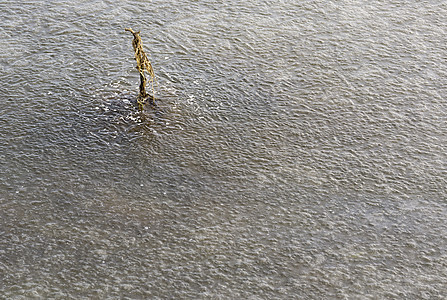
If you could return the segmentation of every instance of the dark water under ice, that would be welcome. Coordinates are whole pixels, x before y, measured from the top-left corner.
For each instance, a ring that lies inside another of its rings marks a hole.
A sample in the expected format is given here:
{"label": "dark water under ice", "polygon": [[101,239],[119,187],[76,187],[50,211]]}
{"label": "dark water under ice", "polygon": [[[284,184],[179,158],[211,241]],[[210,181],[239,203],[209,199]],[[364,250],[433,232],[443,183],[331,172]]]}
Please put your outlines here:
{"label": "dark water under ice", "polygon": [[[447,295],[447,26],[445,1],[223,1],[61,1],[2,1],[0,10],[0,298],[11,299],[155,299],[441,299]],[[158,108],[139,112],[132,103],[139,87],[130,34],[123,31],[126,26],[139,30],[157,75]]]}

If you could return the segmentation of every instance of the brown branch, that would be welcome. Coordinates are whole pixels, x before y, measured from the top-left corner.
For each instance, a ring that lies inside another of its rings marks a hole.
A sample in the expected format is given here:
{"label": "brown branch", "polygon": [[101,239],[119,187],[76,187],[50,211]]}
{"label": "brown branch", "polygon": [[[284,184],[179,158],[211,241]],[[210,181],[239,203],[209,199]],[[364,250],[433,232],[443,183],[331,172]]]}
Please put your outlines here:
{"label": "brown branch", "polygon": [[145,71],[149,74],[150,78],[149,77],[149,82],[151,83],[153,95],[152,94],[152,99],[155,100],[154,85],[155,75],[151,64],[147,57],[146,53],[144,52],[143,47],[142,41],[140,35],[140,31],[135,31],[130,28],[125,28],[125,31],[128,31],[132,33],[134,37],[132,44],[133,48],[135,52],[135,59],[137,62],[137,69],[140,75],[140,88],[139,86],[140,92],[138,98],[138,102],[141,108],[146,99],[150,96],[146,91],[146,85],[148,81],[146,78]]}

